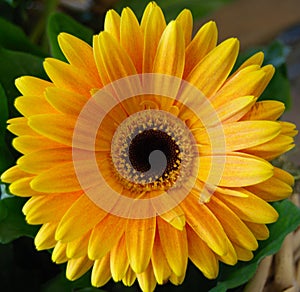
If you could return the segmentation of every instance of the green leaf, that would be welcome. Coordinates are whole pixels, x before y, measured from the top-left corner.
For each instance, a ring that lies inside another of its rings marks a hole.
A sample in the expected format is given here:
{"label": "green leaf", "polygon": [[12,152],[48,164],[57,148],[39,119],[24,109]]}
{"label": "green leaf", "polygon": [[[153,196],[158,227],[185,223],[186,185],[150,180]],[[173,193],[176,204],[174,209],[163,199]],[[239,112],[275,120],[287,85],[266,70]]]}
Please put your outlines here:
{"label": "green leaf", "polygon": [[47,29],[48,34],[50,43],[51,51],[52,56],[59,59],[64,61],[66,60],[59,46],[57,39],[59,33],[64,32],[71,34],[81,39],[90,44],[92,43],[93,31],[79,23],[70,17],[62,13],[54,13],[49,17]]}
{"label": "green leaf", "polygon": [[28,225],[25,220],[25,217],[22,212],[22,208],[26,200],[27,199],[15,197],[10,198],[5,198],[0,201],[0,210],[6,214],[6,216],[0,216],[3,217],[0,221],[0,243],[4,244],[12,241],[22,236],[34,237],[39,227],[37,226]]}
{"label": "green leaf", "polygon": [[[176,18],[181,11],[186,8],[192,10],[194,20],[198,19],[219,8],[223,5],[232,1],[233,0],[212,0],[208,1],[204,0],[191,0],[187,1],[181,0],[157,0],[156,3],[161,7],[163,11],[167,21],[169,21]],[[133,9],[134,12],[140,19],[146,6],[150,1],[148,0],[138,0],[140,1],[132,0],[121,0],[116,4],[116,9],[120,12],[122,8],[129,6]]]}
{"label": "green leaf", "polygon": [[9,118],[19,116],[19,114],[14,107],[14,99],[20,94],[14,84],[15,79],[25,75],[29,75],[43,78],[47,80],[47,76],[44,71],[42,66],[43,62],[43,58],[38,57],[27,53],[8,50],[0,47],[0,82],[2,85],[6,95],[7,99]]}
{"label": "green leaf", "polygon": [[0,18],[0,46],[7,49],[15,51],[26,52],[35,55],[43,57],[47,56],[38,48],[38,47],[31,43],[23,31],[17,26],[13,24],[2,18]]}
{"label": "green leaf", "polygon": [[269,224],[270,236],[267,240],[260,242],[259,249],[255,253],[254,258],[249,262],[239,262],[236,266],[231,267],[224,265],[221,268],[217,286],[209,291],[214,292],[222,292],[228,289],[235,288],[249,281],[254,275],[261,260],[267,256],[275,253],[279,250],[285,237],[299,226],[300,222],[300,209],[296,207],[293,203],[288,200],[274,203],[273,206],[279,214],[279,218],[277,222],[270,225]]}
{"label": "green leaf", "polygon": [[0,174],[6,170],[8,168],[14,163],[14,158],[8,147],[8,146],[7,142],[5,138],[7,137],[6,122],[8,118],[8,109],[7,98],[3,88],[1,84],[0,85],[0,151],[1,155],[0,160]]}

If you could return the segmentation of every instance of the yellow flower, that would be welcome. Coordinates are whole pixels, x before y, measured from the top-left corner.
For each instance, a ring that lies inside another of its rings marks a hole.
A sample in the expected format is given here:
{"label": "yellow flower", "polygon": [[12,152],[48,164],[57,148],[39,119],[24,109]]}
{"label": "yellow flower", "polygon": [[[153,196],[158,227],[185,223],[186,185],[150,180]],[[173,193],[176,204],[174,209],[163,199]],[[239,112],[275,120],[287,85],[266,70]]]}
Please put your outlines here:
{"label": "yellow flower", "polygon": [[183,282],[189,258],[208,279],[217,278],[220,261],[230,265],[250,260],[258,246],[257,240],[265,240],[269,234],[265,224],[275,222],[279,215],[268,202],[284,199],[292,193],[293,177],[285,171],[273,166],[269,161],[294,147],[292,138],[297,132],[293,124],[277,120],[284,110],[284,105],[277,101],[257,101],[273,75],[274,69],[270,64],[262,67],[263,53],[257,53],[242,64],[237,71],[231,73],[238,54],[239,44],[237,39],[231,38],[217,45],[217,29],[214,22],[207,22],[192,39],[192,16],[189,10],[183,10],[178,17],[167,25],[161,10],[155,3],[150,3],[146,8],[140,24],[131,10],[125,7],[120,17],[113,9],[106,14],[104,31],[93,37],[93,47],[64,32],[58,36],[59,44],[69,63],[50,58],[45,60],[44,67],[51,82],[27,76],[16,79],[16,86],[23,95],[15,100],[15,106],[23,116],[9,120],[8,129],[18,137],[13,140],[14,147],[23,154],[16,164],[2,175],[2,180],[10,184],[10,191],[17,196],[30,197],[23,209],[29,224],[43,224],[34,241],[38,250],[54,248],[52,258],[55,263],[67,262],[67,279],[75,280],[92,268],[91,284],[98,287],[112,279],[131,286],[136,279],[143,291],[153,291],[156,285],[171,281],[175,286]]}

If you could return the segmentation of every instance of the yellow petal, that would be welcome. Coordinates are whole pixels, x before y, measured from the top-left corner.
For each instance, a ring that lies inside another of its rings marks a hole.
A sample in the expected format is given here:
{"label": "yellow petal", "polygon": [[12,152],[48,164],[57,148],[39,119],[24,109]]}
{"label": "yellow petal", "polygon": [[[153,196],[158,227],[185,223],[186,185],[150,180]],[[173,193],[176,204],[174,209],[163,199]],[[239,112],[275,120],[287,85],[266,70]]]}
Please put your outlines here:
{"label": "yellow petal", "polygon": [[150,262],[147,268],[143,273],[137,274],[137,279],[141,288],[143,292],[153,292],[155,289],[157,283],[154,275],[151,263]]}
{"label": "yellow petal", "polygon": [[19,137],[15,138],[12,143],[15,149],[24,154],[28,154],[37,151],[47,149],[65,147],[65,145],[59,143],[49,139],[45,137],[39,136],[24,135]]}
{"label": "yellow petal", "polygon": [[58,193],[63,192],[70,192],[77,191],[81,190],[81,186],[77,178],[77,175],[72,162],[66,162],[68,163],[63,163],[55,166],[39,174],[31,181],[30,185],[33,190],[40,192]]}
{"label": "yellow petal", "polygon": [[188,246],[189,257],[195,266],[203,273],[206,278],[210,279],[214,279],[217,277],[219,270],[219,265],[215,255],[209,247],[200,238],[193,230],[190,226],[187,226],[187,230]]}
{"label": "yellow petal", "polygon": [[[143,73],[147,73],[152,72],[153,64],[157,49],[161,36],[166,27],[166,22],[162,11],[156,4],[151,10],[151,11],[147,17],[147,22],[145,19],[144,34],[144,41],[143,64]],[[151,2],[148,6],[152,3]],[[143,20],[142,23],[143,25]]]}
{"label": "yellow petal", "polygon": [[112,249],[110,255],[111,253],[110,260],[110,265],[112,277],[115,282],[121,281],[123,277],[125,277],[127,270],[129,266],[129,261],[127,255],[125,238],[124,234],[121,239],[119,241]]}
{"label": "yellow petal", "polygon": [[35,237],[34,242],[37,250],[43,250],[53,248],[57,242],[55,239],[55,233],[58,223],[56,222],[51,222],[43,224],[39,231]]}
{"label": "yellow petal", "polygon": [[122,236],[124,232],[126,223],[126,219],[109,214],[99,222],[93,229],[90,240],[89,244],[88,251],[89,258],[96,260],[101,258],[107,254],[112,249],[114,245],[116,245]]}
{"label": "yellow petal", "polygon": [[38,135],[38,133],[37,133],[31,129],[28,125],[28,121],[27,118],[21,117],[17,118],[15,118],[8,120],[9,126],[8,124],[7,129],[15,135],[17,136],[28,135],[32,136],[33,135]]}
{"label": "yellow petal", "polygon": [[64,33],[60,33],[58,36],[58,42],[61,49],[63,53],[71,65],[76,67],[88,77],[93,80],[93,83],[98,84],[97,87],[101,87],[101,82],[98,74],[96,65],[93,56],[93,50],[90,45],[76,37],[70,34]]}
{"label": "yellow petal", "polygon": [[[136,74],[137,74],[136,68],[135,68],[134,64],[127,53],[123,47],[121,47],[114,37],[113,37],[108,33],[104,31],[99,34],[98,43],[100,56],[101,60],[99,64],[97,64],[99,74],[105,86],[108,82],[112,82],[121,78]],[[99,65],[101,66],[99,69]]]}
{"label": "yellow petal", "polygon": [[130,267],[130,265],[127,270],[126,274],[123,278],[122,281],[125,286],[132,286],[136,279],[136,274]]}
{"label": "yellow petal", "polygon": [[186,80],[200,89],[205,96],[209,97],[216,93],[223,84],[232,69],[237,57],[239,48],[239,44],[236,38],[232,38],[223,42],[215,48],[199,62],[196,66],[190,73],[187,77]]}
{"label": "yellow petal", "polygon": [[239,67],[237,71],[239,71],[249,66],[253,65],[257,65],[261,66],[263,62],[264,58],[264,53],[262,52],[257,52],[257,53],[248,58],[247,60],[243,62],[241,66]]}
{"label": "yellow petal", "polygon": [[7,183],[11,183],[20,179],[25,178],[26,178],[31,175],[25,172],[19,168],[20,167],[16,165],[8,169],[3,173],[1,175],[1,181]]}
{"label": "yellow petal", "polygon": [[76,193],[56,194],[50,195],[50,194],[43,196],[35,196],[29,199],[26,203],[23,208],[23,212],[26,216],[26,221],[30,224],[40,224],[60,220],[69,208],[78,198],[82,192]]}
{"label": "yellow petal", "polygon": [[238,257],[238,260],[243,261],[250,261],[253,257],[254,256],[252,251],[249,250],[241,247],[237,245],[234,245],[234,247]]}
{"label": "yellow petal", "polygon": [[291,186],[293,181],[288,181],[287,183],[284,179],[284,177],[285,173],[287,174],[286,175],[290,176],[289,174],[285,172],[277,168],[274,168],[274,176],[265,181],[255,185],[247,187],[247,191],[248,190],[262,199],[268,201],[276,201],[284,199],[288,197],[292,194],[293,190]]}
{"label": "yellow petal", "polygon": [[180,205],[184,211],[186,215],[186,219],[188,224],[196,233],[216,254],[223,255],[227,253],[228,249],[226,242],[227,237],[220,223],[211,211],[207,207],[206,205],[199,202],[193,195],[189,195]]}
{"label": "yellow petal", "polygon": [[11,193],[21,197],[26,197],[35,196],[44,195],[44,193],[35,191],[31,188],[30,184],[33,178],[34,177],[27,177],[14,181],[9,187],[9,189]]}
{"label": "yellow petal", "polygon": [[127,252],[131,268],[137,273],[141,273],[145,271],[150,261],[154,240],[156,228],[156,220],[154,216],[153,218],[143,219],[134,219],[128,220],[125,233],[126,239]]}
{"label": "yellow petal", "polygon": [[56,110],[68,115],[78,115],[85,105],[88,99],[84,96],[73,92],[58,88],[54,87],[50,88],[47,88],[45,94],[46,92],[46,98],[47,100]]}
{"label": "yellow petal", "polygon": [[239,217],[243,220],[256,223],[265,224],[272,223],[276,221],[278,217],[278,214],[274,208],[266,202],[249,192],[247,198],[242,198],[230,196],[222,196],[216,193],[214,194],[223,202]]}
{"label": "yellow petal", "polygon": [[175,228],[182,231],[185,225],[185,215],[183,211],[180,207],[181,206],[176,206],[171,210],[162,214],[159,214],[160,217],[164,220],[170,224]]}
{"label": "yellow petal", "polygon": [[153,1],[151,2],[149,2],[145,8],[143,13],[141,21],[141,25],[140,25],[142,29],[143,33],[144,31],[146,26],[149,20],[149,17],[154,8],[161,8],[157,6],[157,4]]}
{"label": "yellow petal", "polygon": [[54,165],[56,165],[67,162],[72,161],[72,148],[58,148],[56,149],[52,149],[42,150],[30,153],[25,155],[18,159],[17,163],[20,167],[23,170],[30,173],[37,174],[50,168]]}
{"label": "yellow petal", "polygon": [[230,241],[246,249],[253,250],[257,250],[258,244],[254,236],[244,223],[240,219],[238,216],[215,196],[212,196],[210,201],[207,205],[217,218],[220,222],[226,233]]}
{"label": "yellow petal", "polygon": [[221,255],[216,255],[217,259],[226,264],[229,265],[233,266],[234,265],[237,263],[238,259],[236,251],[235,251],[233,243],[231,243],[227,237],[226,239],[226,243],[228,247],[228,251],[225,255],[219,256]]}
{"label": "yellow petal", "polygon": [[244,96],[229,101],[226,103],[220,106],[216,109],[216,112],[218,116],[220,121],[224,123],[228,123],[237,121],[245,115],[255,103],[256,99],[254,96]]}
{"label": "yellow petal", "polygon": [[244,222],[251,231],[257,240],[266,240],[269,236],[269,231],[266,225],[264,224],[253,223],[253,222],[244,221]]}
{"label": "yellow petal", "polygon": [[100,287],[104,285],[109,281],[111,277],[110,266],[110,255],[109,253],[100,259],[95,261],[94,264],[91,277],[91,281],[92,285],[96,287]]}
{"label": "yellow petal", "polygon": [[292,137],[296,136],[298,133],[298,131],[296,129],[296,125],[292,123],[283,121],[279,121],[279,123],[280,123],[282,127],[281,132],[282,135],[286,135]]}
{"label": "yellow petal", "polygon": [[183,76],[184,79],[205,56],[216,46],[217,42],[217,37],[218,33],[217,28],[215,22],[211,21],[201,27],[195,36],[186,49],[186,57],[185,68]]}
{"label": "yellow petal", "polygon": [[15,84],[18,89],[23,95],[34,96],[38,96],[42,97],[44,96],[44,92],[47,87],[51,87],[54,86],[53,83],[35,77],[29,76],[23,76],[15,80]]}
{"label": "yellow petal", "polygon": [[159,42],[156,55],[154,60],[153,71],[154,73],[158,73],[170,75],[175,76],[181,78],[184,68],[185,56],[185,52],[184,37],[182,29],[179,24],[175,21],[171,21],[166,28],[163,33]]}
{"label": "yellow petal", "polygon": [[75,240],[70,242],[68,242],[66,252],[67,257],[70,258],[78,258],[87,255],[88,247],[91,231],[88,231],[87,233]]}
{"label": "yellow petal", "polygon": [[61,243],[63,242],[58,241],[55,246],[52,253],[52,261],[58,264],[64,263],[64,262],[68,261],[68,259],[66,255],[66,251],[67,245],[66,243]]}
{"label": "yellow petal", "polygon": [[162,248],[158,234],[155,237],[155,239],[151,259],[153,270],[157,283],[161,285],[161,284],[165,283],[168,278],[169,278],[171,274],[171,270],[168,263],[165,255]]}
{"label": "yellow petal", "polygon": [[104,30],[109,33],[117,40],[121,39],[120,38],[120,17],[118,13],[114,10],[112,9],[108,11],[107,12],[105,17],[104,26]]}
{"label": "yellow petal", "polygon": [[120,23],[120,43],[127,52],[132,61],[135,66],[137,73],[142,73],[143,57],[143,48],[144,40],[142,32],[137,19],[131,9],[127,7],[122,10],[121,18]]}
{"label": "yellow petal", "polygon": [[212,157],[206,156],[200,157],[200,169],[198,177],[200,180],[205,181],[208,179],[213,183],[217,183],[219,186],[228,187],[239,187],[251,185],[264,181],[271,177],[273,174],[273,168],[271,164],[264,160],[258,158],[254,156],[247,155],[242,153],[232,153],[225,156],[215,155],[212,160]]}
{"label": "yellow petal", "polygon": [[177,286],[183,283],[185,276],[185,274],[180,276],[178,276],[174,273],[172,273],[169,279],[169,280],[172,284]]}
{"label": "yellow petal", "polygon": [[249,95],[258,97],[254,95],[255,91],[258,86],[263,80],[266,74],[261,70],[254,70],[255,66],[251,66],[245,68],[239,72],[234,76],[227,81],[222,87],[212,98],[212,102],[215,108],[216,108],[228,102],[229,101],[242,96],[247,96]]}
{"label": "yellow petal", "polygon": [[285,107],[283,103],[278,101],[272,100],[264,100],[266,101],[262,101],[255,103],[255,104],[251,109],[242,119],[243,120],[270,120],[274,121],[278,119],[281,116],[285,109]]}
{"label": "yellow petal", "polygon": [[184,31],[185,46],[188,46],[191,40],[193,25],[193,19],[191,11],[187,9],[185,9],[177,16],[176,21],[181,25],[182,29],[183,33]]}
{"label": "yellow petal", "polygon": [[92,266],[94,262],[90,260],[89,259],[87,256],[82,256],[84,257],[76,258],[69,259],[68,262],[66,270],[66,278],[72,281],[73,281],[79,278],[89,270]]}
{"label": "yellow petal", "polygon": [[46,137],[57,142],[70,146],[72,146],[72,141],[74,129],[75,125],[77,121],[77,117],[69,115],[55,114],[40,114],[42,115],[37,115],[29,117],[29,126],[37,132]]}
{"label": "yellow petal", "polygon": [[86,75],[78,68],[53,58],[47,58],[44,63],[44,68],[47,74],[56,87],[62,88],[68,90],[90,97],[90,90],[99,86],[100,84],[91,79]]}
{"label": "yellow petal", "polygon": [[[61,240],[65,242],[71,241],[83,235],[88,231],[93,228],[96,224],[104,218],[107,213],[103,211],[90,200],[86,195],[82,195],[76,201],[69,209],[61,220],[59,224],[55,235],[57,240]],[[88,212],[82,212],[82,210],[88,210]],[[76,224],[76,228],[74,228],[74,224]]]}
{"label": "yellow petal", "polygon": [[57,112],[47,101],[44,97],[32,96],[22,96],[15,99],[14,105],[23,116],[28,117],[32,115],[41,114],[51,113],[55,113]]}
{"label": "yellow petal", "polygon": [[157,223],[161,244],[168,263],[172,271],[178,276],[184,275],[186,270],[188,258],[188,249],[186,232],[185,228],[181,231],[178,230],[158,217],[157,218]]}

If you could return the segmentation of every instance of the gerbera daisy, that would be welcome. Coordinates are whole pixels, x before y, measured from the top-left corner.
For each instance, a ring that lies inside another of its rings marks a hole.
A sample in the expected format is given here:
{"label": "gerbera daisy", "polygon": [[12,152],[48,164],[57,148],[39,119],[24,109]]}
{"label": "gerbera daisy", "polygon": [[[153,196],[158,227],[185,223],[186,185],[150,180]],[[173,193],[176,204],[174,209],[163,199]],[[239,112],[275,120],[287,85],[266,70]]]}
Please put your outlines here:
{"label": "gerbera daisy", "polygon": [[289,173],[272,165],[269,161],[294,147],[292,138],[296,133],[294,124],[277,120],[284,110],[284,105],[277,101],[257,101],[273,75],[275,69],[270,64],[262,67],[263,53],[257,53],[242,64],[235,72],[231,72],[238,54],[239,44],[237,39],[230,38],[217,45],[217,29],[214,22],[207,22],[192,39],[192,16],[189,10],[183,10],[176,19],[167,25],[161,10],[154,2],[146,7],[140,24],[130,8],[123,9],[121,16],[112,10],[107,13],[103,32],[94,36],[92,47],[75,37],[65,33],[58,35],[59,43],[68,63],[51,58],[45,59],[44,68],[51,81],[25,76],[16,80],[16,86],[23,95],[15,100],[15,106],[23,116],[9,120],[8,129],[18,137],[13,140],[14,147],[23,154],[15,166],[6,171],[1,177],[4,182],[11,183],[9,191],[18,196],[30,197],[23,209],[29,224],[43,224],[34,241],[38,250],[53,249],[52,258],[55,263],[67,263],[66,277],[74,281],[92,268],[91,283],[98,288],[112,279],[130,286],[137,280],[143,291],[153,291],[156,285],[169,281],[178,286],[184,279],[189,258],[209,280],[218,277],[219,261],[230,265],[251,259],[258,246],[257,240],[265,240],[269,234],[266,224],[276,221],[278,214],[268,202],[285,199],[292,193],[293,178]]}

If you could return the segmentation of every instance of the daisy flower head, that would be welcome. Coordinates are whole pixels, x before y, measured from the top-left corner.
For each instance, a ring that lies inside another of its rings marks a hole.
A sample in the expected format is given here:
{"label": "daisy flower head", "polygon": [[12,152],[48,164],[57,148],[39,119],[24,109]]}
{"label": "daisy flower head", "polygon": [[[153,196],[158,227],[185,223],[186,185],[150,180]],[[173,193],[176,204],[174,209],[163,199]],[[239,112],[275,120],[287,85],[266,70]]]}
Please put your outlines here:
{"label": "daisy flower head", "polygon": [[17,136],[12,143],[22,155],[14,166],[1,175],[2,180],[10,184],[10,191],[17,196],[30,197],[23,208],[28,224],[43,224],[35,238],[37,250],[53,249],[52,258],[55,263],[67,263],[66,275],[69,280],[76,280],[91,269],[91,284],[97,287],[105,285],[111,278],[130,286],[137,280],[143,291],[153,291],[156,285],[171,282],[176,285],[183,283],[189,259],[208,279],[217,278],[220,261],[233,266],[239,260],[249,262],[258,246],[258,240],[268,239],[269,233],[266,224],[276,222],[278,214],[269,202],[282,200],[292,193],[293,176],[269,162],[292,148],[296,132],[294,124],[278,120],[284,110],[284,105],[277,101],[257,101],[273,75],[275,69],[270,65],[262,66],[263,53],[257,53],[244,62],[236,71],[232,72],[239,50],[239,41],[232,37],[217,45],[217,28],[214,22],[207,22],[192,39],[192,16],[189,10],[183,10],[176,19],[167,24],[160,7],[151,1],[146,8],[140,22],[129,8],[125,8],[120,15],[112,9],[106,14],[104,30],[94,37],[92,46],[71,35],[62,32],[57,39],[68,63],[51,58],[45,59],[44,66],[50,82],[26,75],[16,80],[16,85],[22,95],[16,99],[15,106],[23,116],[9,120],[8,129]]}

